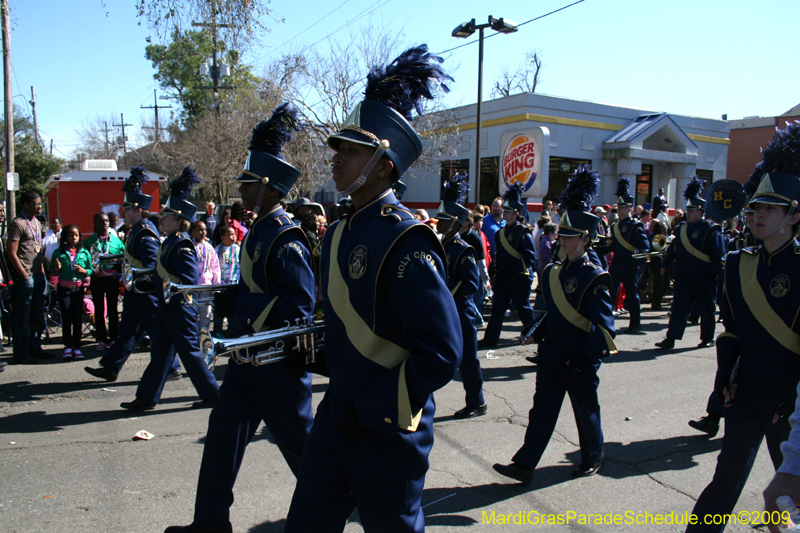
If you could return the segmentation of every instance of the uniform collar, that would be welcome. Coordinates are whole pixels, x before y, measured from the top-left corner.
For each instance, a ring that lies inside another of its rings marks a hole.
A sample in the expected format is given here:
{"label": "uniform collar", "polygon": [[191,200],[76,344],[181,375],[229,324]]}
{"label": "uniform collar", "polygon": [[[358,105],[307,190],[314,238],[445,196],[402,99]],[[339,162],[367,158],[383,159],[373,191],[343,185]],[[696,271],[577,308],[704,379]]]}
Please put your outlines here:
{"label": "uniform collar", "polygon": [[348,229],[352,229],[366,223],[380,213],[385,205],[395,205],[399,203],[391,188],[383,192],[360,208],[356,209],[355,206],[351,206],[347,216]]}
{"label": "uniform collar", "polygon": [[797,240],[793,238],[788,240],[784,245],[771,254],[768,253],[763,245],[760,245],[759,255],[760,257],[766,265],[770,265],[777,259],[779,260],[784,257],[792,256],[795,254],[794,249],[800,245]]}
{"label": "uniform collar", "polygon": [[274,208],[264,215],[256,220],[252,225],[250,229],[253,229],[255,226],[263,221],[268,220],[270,221],[276,218],[285,214],[285,212],[280,204],[277,204]]}
{"label": "uniform collar", "polygon": [[570,268],[574,265],[581,265],[585,263],[588,257],[587,253],[585,251],[584,254],[578,258],[573,261],[570,261],[568,257],[564,259],[564,264],[567,270],[568,269]]}

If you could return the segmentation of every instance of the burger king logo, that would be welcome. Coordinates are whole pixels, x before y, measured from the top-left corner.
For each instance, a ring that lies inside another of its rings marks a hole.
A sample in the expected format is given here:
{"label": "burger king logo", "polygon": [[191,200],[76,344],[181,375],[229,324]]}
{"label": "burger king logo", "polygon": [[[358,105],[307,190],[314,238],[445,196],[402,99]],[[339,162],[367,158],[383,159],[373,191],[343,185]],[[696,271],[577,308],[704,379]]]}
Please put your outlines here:
{"label": "burger king logo", "polygon": [[508,187],[519,183],[522,187],[523,191],[527,191],[532,186],[538,174],[533,170],[536,162],[534,139],[525,134],[520,134],[513,137],[508,143],[503,151],[502,162],[503,179]]}

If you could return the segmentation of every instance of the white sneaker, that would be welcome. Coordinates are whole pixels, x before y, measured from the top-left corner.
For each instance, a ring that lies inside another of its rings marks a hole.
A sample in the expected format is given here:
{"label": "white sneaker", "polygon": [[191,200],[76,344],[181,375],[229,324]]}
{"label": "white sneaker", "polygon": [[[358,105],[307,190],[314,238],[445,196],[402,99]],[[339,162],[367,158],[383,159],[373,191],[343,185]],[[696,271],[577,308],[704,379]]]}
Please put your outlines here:
{"label": "white sneaker", "polygon": [[82,353],[80,349],[74,349],[73,352],[73,358],[76,360],[82,360],[84,359],[84,355]]}
{"label": "white sneaker", "polygon": [[64,351],[62,358],[65,359],[69,359],[73,358],[73,350],[70,348],[65,348]]}

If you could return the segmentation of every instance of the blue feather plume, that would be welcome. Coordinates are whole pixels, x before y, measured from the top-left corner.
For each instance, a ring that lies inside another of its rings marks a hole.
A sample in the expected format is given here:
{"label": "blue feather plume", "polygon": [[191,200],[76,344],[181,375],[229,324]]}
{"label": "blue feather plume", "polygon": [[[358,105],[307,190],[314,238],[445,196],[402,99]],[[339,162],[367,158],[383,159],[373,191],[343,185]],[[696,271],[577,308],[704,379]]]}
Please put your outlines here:
{"label": "blue feather plume", "polygon": [[272,117],[268,120],[260,122],[253,130],[250,142],[249,149],[254,150],[263,151],[281,159],[283,159],[281,152],[284,145],[292,140],[295,132],[299,130],[298,110],[290,103],[286,102],[274,110]]}
{"label": "blue feather plume", "polygon": [[145,173],[146,169],[146,165],[140,165],[131,169],[129,177],[126,179],[122,189],[123,192],[131,192],[140,193],[142,187],[149,179]]}
{"label": "blue feather plume", "polygon": [[509,188],[502,196],[505,201],[516,201],[522,204],[522,200],[523,192],[522,185],[518,183],[515,183],[509,187]]}
{"label": "blue feather plume", "polygon": [[575,172],[562,193],[558,199],[562,209],[570,209],[584,211],[590,211],[594,198],[599,194],[599,189],[600,177],[599,172],[592,170],[589,165],[581,165]]}
{"label": "blue feather plume", "polygon": [[468,178],[468,174],[459,171],[453,178],[444,184],[444,190],[441,199],[443,201],[451,201],[463,206],[466,206],[467,197],[469,189]]}
{"label": "blue feather plume", "polygon": [[703,188],[702,181],[697,178],[697,176],[694,176],[685,189],[683,195],[686,200],[700,197],[702,193]]}
{"label": "blue feather plume", "polygon": [[762,151],[762,161],[757,164],[754,171],[749,180],[744,186],[745,193],[750,196],[755,193],[764,175],[771,172],[783,172],[794,175],[800,176],[800,121],[796,121],[794,124],[788,123],[786,130],[777,129],[774,137],[768,144],[766,149]]}
{"label": "blue feather plume", "polygon": [[440,85],[445,93],[449,92],[446,81],[455,81],[441,68],[442,58],[429,54],[427,44],[423,44],[417,47],[407,50],[387,66],[376,66],[371,69],[367,77],[368,82],[365,91],[365,99],[381,103],[396,110],[408,120],[412,121],[412,111],[416,110],[418,115],[422,114],[422,102],[423,98],[430,100],[434,98],[432,92],[436,85]]}
{"label": "blue feather plume", "polygon": [[625,177],[620,177],[617,185],[616,194],[617,197],[629,196],[630,182],[629,178]]}
{"label": "blue feather plume", "polygon": [[171,196],[180,199],[187,200],[192,189],[194,187],[201,182],[200,178],[197,175],[195,169],[192,165],[190,165],[184,168],[181,175],[170,183]]}

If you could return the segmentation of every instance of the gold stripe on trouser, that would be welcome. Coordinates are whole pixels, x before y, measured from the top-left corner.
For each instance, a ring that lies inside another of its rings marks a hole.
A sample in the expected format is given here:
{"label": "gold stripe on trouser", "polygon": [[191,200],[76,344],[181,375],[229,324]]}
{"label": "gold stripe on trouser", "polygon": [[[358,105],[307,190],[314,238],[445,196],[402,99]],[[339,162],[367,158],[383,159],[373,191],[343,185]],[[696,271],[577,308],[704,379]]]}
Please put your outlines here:
{"label": "gold stripe on trouser", "polygon": [[404,430],[413,431],[417,429],[421,416],[421,409],[417,414],[412,413],[405,375],[405,363],[410,355],[408,351],[390,341],[379,336],[370,328],[357,312],[350,301],[348,288],[342,276],[338,262],[338,249],[345,224],[340,222],[336,227],[331,241],[328,292],[328,300],[336,314],[344,324],[348,339],[362,356],[388,369],[401,365],[398,384],[398,418],[397,425]]}

